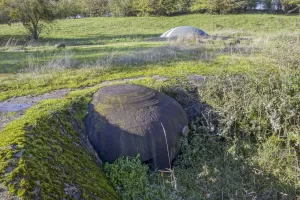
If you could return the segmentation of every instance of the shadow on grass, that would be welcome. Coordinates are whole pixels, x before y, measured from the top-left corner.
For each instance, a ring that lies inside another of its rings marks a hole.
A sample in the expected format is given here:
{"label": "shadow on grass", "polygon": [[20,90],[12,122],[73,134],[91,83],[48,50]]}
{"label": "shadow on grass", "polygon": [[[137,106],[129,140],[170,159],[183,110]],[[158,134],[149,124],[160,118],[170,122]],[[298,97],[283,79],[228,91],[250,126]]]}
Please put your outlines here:
{"label": "shadow on grass", "polygon": [[37,46],[50,45],[54,45],[58,43],[63,43],[69,46],[91,45],[98,45],[110,43],[122,42],[137,41],[141,41],[147,38],[158,37],[160,36],[157,34],[123,34],[121,35],[88,35],[85,37],[76,37],[72,38],[71,36],[68,38],[51,38],[43,36],[42,35],[38,41],[31,41],[27,39],[26,40],[27,36],[21,35],[0,35],[0,46],[5,46],[8,40],[12,38],[17,41],[18,45],[27,45],[29,44]]}
{"label": "shadow on grass", "polygon": [[[175,161],[175,172],[178,182],[178,187],[181,191],[184,199],[202,199],[197,197],[201,195],[206,199],[231,199],[279,200],[297,199],[300,194],[296,187],[286,182],[281,181],[270,172],[264,170],[256,162],[255,157],[259,156],[257,152],[257,145],[250,142],[245,139],[238,139],[234,142],[217,135],[210,132],[210,127],[206,124],[198,123],[193,129],[189,137],[182,140],[182,153]],[[199,117],[205,120],[207,118]]]}
{"label": "shadow on grass", "polygon": [[248,142],[240,140],[234,146],[232,143],[224,141],[220,137],[193,130],[193,134],[187,139],[183,140],[183,154],[175,161],[175,171],[178,181],[179,188],[185,191],[186,198],[198,193],[204,195],[205,199],[244,199],[273,200],[296,199],[296,195],[300,192],[294,187],[280,181],[273,175],[265,171],[258,166],[252,163],[251,156],[255,156],[255,145],[251,146],[252,150],[247,148]]}
{"label": "shadow on grass", "polygon": [[42,37],[39,42],[39,43],[43,44],[47,44],[48,43],[54,45],[52,44],[60,43],[64,43],[69,46],[91,45],[101,44],[114,43],[119,42],[140,41],[141,41],[147,38],[157,37],[160,35],[156,34],[125,34],[123,35],[102,35],[98,36],[92,35],[82,38],[52,38]]}
{"label": "shadow on grass", "polygon": [[264,170],[258,163],[257,157],[261,156],[258,152],[259,144],[254,143],[246,138],[240,138],[236,139],[223,137],[218,134],[222,130],[218,123],[219,119],[218,115],[211,106],[201,101],[198,91],[202,86],[203,80],[198,79],[198,84],[185,84],[179,83],[170,87],[162,88],[162,92],[176,99],[183,107],[187,113],[191,123],[190,127],[192,131],[187,138],[182,138],[182,152],[174,162],[175,175],[177,179],[177,188],[180,196],[184,199],[225,199],[238,200],[243,199],[248,200],[281,200],[296,199],[300,196],[300,192],[287,178],[284,182],[271,174],[280,169],[275,169],[272,172]]}
{"label": "shadow on grass", "polygon": [[93,63],[102,57],[107,56],[114,54],[122,55],[130,52],[139,51],[143,51],[150,48],[152,45],[141,45],[137,44],[132,46],[110,46],[106,47],[100,46],[83,48],[77,47],[68,47],[65,49],[56,49],[55,47],[51,47],[47,49],[33,49],[29,48],[21,49],[12,49],[8,51],[0,51],[0,73],[12,73],[16,72],[21,69],[27,68],[30,64],[35,65],[46,65],[47,63],[56,59],[61,59],[67,57],[72,57],[72,59],[77,60],[81,63]]}
{"label": "shadow on grass", "polygon": [[[186,110],[191,122],[191,133],[187,138],[183,138],[181,142],[182,146],[182,152],[174,162],[175,175],[177,179],[178,190],[183,199],[207,199],[211,200],[218,199],[238,200],[243,199],[248,200],[281,200],[296,199],[300,196],[300,191],[286,180],[286,182],[281,181],[270,172],[266,171],[259,166],[257,159],[260,156],[258,152],[259,144],[254,143],[246,138],[240,138],[236,139],[224,137],[217,133],[221,132],[218,122],[218,115],[214,112],[214,108],[204,103],[200,103],[202,98],[197,94],[192,86],[189,91],[181,89],[181,92],[174,95],[174,91],[178,91],[177,85],[175,88],[166,88],[165,91],[173,91],[168,93],[178,100]],[[187,109],[194,105],[197,109],[192,113]],[[273,169],[275,171],[280,169]]]}

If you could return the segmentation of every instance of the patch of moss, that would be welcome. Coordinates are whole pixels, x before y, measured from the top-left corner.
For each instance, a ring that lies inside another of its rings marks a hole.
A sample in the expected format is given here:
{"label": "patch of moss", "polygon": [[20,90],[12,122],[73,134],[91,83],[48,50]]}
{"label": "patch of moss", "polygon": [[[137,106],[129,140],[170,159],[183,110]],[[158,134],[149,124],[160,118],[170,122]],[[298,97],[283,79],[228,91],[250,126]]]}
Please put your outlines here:
{"label": "patch of moss", "polygon": [[44,101],[28,110],[23,118],[17,120],[8,125],[4,130],[0,132],[0,182],[8,188],[11,195],[16,194],[22,199],[31,199],[35,198],[42,199],[120,199],[99,167],[96,155],[89,146],[84,133],[84,129],[83,121],[87,111],[88,104],[91,99],[91,95],[96,89],[91,89],[73,92],[63,99],[48,100]]}
{"label": "patch of moss", "polygon": [[[263,68],[269,69],[265,66],[261,67],[258,63],[258,61],[251,61],[247,58],[244,57],[232,59],[232,56],[226,55],[228,56],[219,56],[216,61],[209,62],[203,61],[185,61],[171,62],[160,64],[153,64],[140,67],[115,67],[104,70],[91,68],[67,70],[60,72],[54,72],[49,75],[47,74],[38,76],[33,79],[32,78],[22,79],[12,75],[12,80],[1,83],[0,88],[3,92],[0,92],[0,101],[2,101],[15,96],[22,96],[31,94],[34,95],[42,94],[48,92],[59,89],[67,88],[76,89],[89,86],[94,86],[100,83],[107,81],[119,80],[131,78],[144,77],[148,77],[150,78],[155,75],[167,77],[173,79],[185,78],[189,75],[194,74],[205,75],[203,76],[219,75],[223,73],[234,74],[255,73]],[[32,75],[26,74],[30,77]]]}
{"label": "patch of moss", "polygon": [[9,112],[7,113],[0,113],[0,117],[11,117],[15,115],[17,113],[15,112]]}

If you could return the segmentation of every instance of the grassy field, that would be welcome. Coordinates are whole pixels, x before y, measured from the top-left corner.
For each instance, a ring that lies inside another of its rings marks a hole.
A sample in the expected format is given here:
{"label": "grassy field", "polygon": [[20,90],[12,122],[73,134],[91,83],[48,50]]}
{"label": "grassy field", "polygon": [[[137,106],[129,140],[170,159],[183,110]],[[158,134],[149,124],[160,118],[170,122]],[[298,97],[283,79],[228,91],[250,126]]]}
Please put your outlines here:
{"label": "grassy field", "polygon": [[[106,165],[105,169],[117,191],[124,199],[209,199],[300,199],[300,85],[300,16],[261,15],[228,15],[224,16],[204,15],[190,15],[171,17],[115,18],[92,18],[57,21],[42,34],[39,42],[26,41],[26,32],[20,24],[0,25],[0,101],[17,96],[43,94],[57,89],[70,88],[81,98],[88,100],[81,88],[96,86],[105,81],[139,77],[147,77],[133,82],[166,92],[177,87],[188,89],[187,76],[194,74],[207,76],[207,84],[197,91],[201,97],[200,102],[212,108],[208,113],[207,109],[189,125],[192,131],[191,136],[182,140],[182,153],[175,161],[174,169],[177,180],[177,190],[173,188],[167,176],[161,177],[155,172],[150,173],[136,160],[121,160],[111,165]],[[227,40],[200,39],[168,41],[149,41],[148,38],[156,37],[171,28],[179,25],[191,25],[205,30],[208,34],[216,36],[230,36],[234,38],[248,38],[235,46],[229,46]],[[36,124],[41,115],[43,120],[54,117],[51,113],[63,109],[52,103],[41,103],[46,110],[35,108],[25,114],[24,118],[28,123]],[[19,120],[0,132],[0,138],[7,138],[0,144],[0,148],[14,142],[16,135],[22,138],[26,133],[20,131],[9,136],[11,130],[16,130],[18,125],[25,129],[24,120]],[[64,43],[68,46],[61,50],[53,46],[57,43]],[[48,121],[42,121],[40,127],[43,140],[48,137],[41,125]],[[154,80],[154,75],[170,78],[166,81]],[[68,105],[77,100],[67,98],[62,101]],[[26,192],[11,185],[13,193]],[[8,157],[3,154],[0,158],[0,169],[4,166],[1,162]],[[54,185],[45,185],[45,190],[49,187],[56,190]],[[132,176],[137,177],[137,183],[132,182]],[[90,187],[83,187],[90,192],[94,190]],[[114,173],[123,170],[122,176]],[[135,166],[136,171],[130,170],[130,166]],[[31,182],[27,189],[32,189]],[[38,166],[31,168],[36,170]]]}
{"label": "grassy field", "polygon": [[[293,32],[296,34],[300,27],[299,17],[285,17],[273,15],[247,15],[225,16],[197,15],[188,15],[169,18],[169,17],[122,18],[95,18],[57,21],[42,34],[40,42],[36,44],[33,42],[26,42],[26,32],[21,24],[4,25],[0,25],[0,43],[4,44],[0,50],[1,63],[0,72],[15,72],[34,63],[43,63],[49,60],[62,57],[61,52],[54,48],[54,44],[59,43],[64,43],[68,46],[66,51],[71,52],[75,59],[82,63],[86,62],[89,64],[94,61],[107,54],[116,53],[123,54],[127,52],[138,51],[158,45],[152,42],[142,42],[145,38],[155,37],[160,35],[171,28],[182,25],[190,25],[201,28],[211,35],[218,35],[240,37],[271,36]],[[19,46],[18,44],[24,45],[25,42],[25,46]]]}

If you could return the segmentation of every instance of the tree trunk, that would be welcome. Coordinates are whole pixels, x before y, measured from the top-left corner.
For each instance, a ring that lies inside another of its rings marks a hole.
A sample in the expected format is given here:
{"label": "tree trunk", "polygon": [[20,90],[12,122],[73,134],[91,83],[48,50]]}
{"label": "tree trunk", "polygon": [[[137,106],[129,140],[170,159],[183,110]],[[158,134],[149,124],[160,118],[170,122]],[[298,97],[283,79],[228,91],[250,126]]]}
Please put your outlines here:
{"label": "tree trunk", "polygon": [[33,28],[31,34],[32,34],[32,38],[35,40],[38,40],[39,38],[39,36],[38,23],[33,23]]}

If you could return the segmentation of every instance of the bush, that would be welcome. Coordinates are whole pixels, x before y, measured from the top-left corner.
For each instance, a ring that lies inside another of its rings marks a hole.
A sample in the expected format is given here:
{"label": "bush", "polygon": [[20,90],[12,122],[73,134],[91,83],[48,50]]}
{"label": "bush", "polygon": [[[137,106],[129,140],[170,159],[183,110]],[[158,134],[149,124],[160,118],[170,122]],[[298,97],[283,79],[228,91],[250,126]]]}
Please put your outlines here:
{"label": "bush", "polygon": [[138,157],[134,158],[125,157],[127,158],[120,158],[112,164],[105,164],[104,169],[113,185],[117,190],[117,191],[123,199],[143,199],[147,191],[147,185],[149,184],[148,177],[148,169],[147,165],[143,165]]}
{"label": "bush", "polygon": [[169,184],[167,176],[166,179],[162,178],[158,172],[149,170],[148,166],[144,164],[140,161],[139,156],[135,157],[137,158],[125,157],[120,158],[113,163],[104,165],[104,170],[118,193],[122,199],[127,200],[141,200],[139,199],[148,200],[159,199],[164,200],[168,200],[179,199],[178,193],[172,189],[170,182]]}

